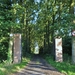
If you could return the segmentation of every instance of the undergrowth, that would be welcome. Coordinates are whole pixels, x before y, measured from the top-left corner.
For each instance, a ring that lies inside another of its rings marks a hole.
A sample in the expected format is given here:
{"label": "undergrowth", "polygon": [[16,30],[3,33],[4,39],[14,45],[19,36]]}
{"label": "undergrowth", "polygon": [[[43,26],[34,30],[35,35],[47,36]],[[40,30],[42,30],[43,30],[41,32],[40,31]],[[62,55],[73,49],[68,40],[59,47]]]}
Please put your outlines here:
{"label": "undergrowth", "polygon": [[32,58],[30,56],[28,57],[23,58],[21,63],[15,64],[11,63],[13,64],[9,64],[8,62],[4,61],[4,63],[1,63],[0,66],[0,75],[11,75],[11,74],[19,71],[25,67],[30,60]]}
{"label": "undergrowth", "polygon": [[66,75],[75,75],[75,65],[71,63],[71,57],[67,55],[64,55],[64,61],[62,62],[56,62],[54,61],[52,56],[48,55],[45,55],[45,57],[46,61],[54,67],[59,71],[65,74]]}

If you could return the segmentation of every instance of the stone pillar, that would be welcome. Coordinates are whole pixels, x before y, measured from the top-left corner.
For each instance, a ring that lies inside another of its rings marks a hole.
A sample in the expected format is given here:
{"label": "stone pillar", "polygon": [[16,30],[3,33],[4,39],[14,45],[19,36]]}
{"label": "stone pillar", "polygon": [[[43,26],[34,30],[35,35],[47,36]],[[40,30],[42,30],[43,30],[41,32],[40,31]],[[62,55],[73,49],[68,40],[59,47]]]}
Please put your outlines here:
{"label": "stone pillar", "polygon": [[72,63],[75,64],[75,30],[73,30],[72,33]]}
{"label": "stone pillar", "polygon": [[75,63],[75,37],[72,37],[72,63]]}
{"label": "stone pillar", "polygon": [[[75,30],[72,30],[72,63],[75,64]],[[75,5],[74,7],[74,15],[75,13]],[[73,21],[74,25],[75,23],[75,18]]]}
{"label": "stone pillar", "polygon": [[75,5],[74,7],[74,15],[75,13]]}
{"label": "stone pillar", "polygon": [[13,56],[13,63],[20,63],[21,61],[21,34],[14,34],[14,43]]}
{"label": "stone pillar", "polygon": [[55,38],[55,61],[58,62],[62,62],[63,61],[62,52],[62,38]]}

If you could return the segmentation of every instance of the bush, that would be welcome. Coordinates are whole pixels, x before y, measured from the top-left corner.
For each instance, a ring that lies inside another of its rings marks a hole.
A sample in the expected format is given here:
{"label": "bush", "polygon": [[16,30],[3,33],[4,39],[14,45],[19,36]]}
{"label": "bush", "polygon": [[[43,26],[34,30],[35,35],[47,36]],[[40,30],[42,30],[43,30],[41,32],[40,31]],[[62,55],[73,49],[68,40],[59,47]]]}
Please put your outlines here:
{"label": "bush", "polygon": [[4,40],[2,37],[1,39],[2,41],[0,43],[0,60],[2,63],[2,61],[7,59],[8,46],[9,45],[8,41],[9,42],[7,38],[5,36]]}
{"label": "bush", "polygon": [[65,54],[72,55],[72,48],[71,37],[66,37],[64,38],[63,39],[63,53]]}

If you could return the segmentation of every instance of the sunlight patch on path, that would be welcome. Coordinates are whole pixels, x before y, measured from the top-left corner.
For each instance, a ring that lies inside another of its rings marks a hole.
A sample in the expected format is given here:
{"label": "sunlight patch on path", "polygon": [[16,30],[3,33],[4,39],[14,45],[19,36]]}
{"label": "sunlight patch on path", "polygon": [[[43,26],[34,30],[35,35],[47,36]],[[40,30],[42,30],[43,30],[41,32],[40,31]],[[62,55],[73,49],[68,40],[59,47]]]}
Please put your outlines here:
{"label": "sunlight patch on path", "polygon": [[15,74],[12,75],[65,75],[63,74],[62,74],[55,69],[55,68],[50,65],[46,63],[46,61],[41,58],[37,56],[36,55],[33,59],[32,61],[31,59],[31,63],[30,61],[27,66],[24,68],[26,69],[24,69],[19,72]]}

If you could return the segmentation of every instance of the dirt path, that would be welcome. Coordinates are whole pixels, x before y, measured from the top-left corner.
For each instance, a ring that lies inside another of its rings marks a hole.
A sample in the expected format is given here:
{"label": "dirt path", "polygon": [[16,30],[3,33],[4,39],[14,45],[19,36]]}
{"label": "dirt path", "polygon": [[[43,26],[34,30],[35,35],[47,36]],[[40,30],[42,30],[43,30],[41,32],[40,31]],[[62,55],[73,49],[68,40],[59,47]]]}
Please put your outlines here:
{"label": "dirt path", "polygon": [[46,61],[41,58],[40,57],[36,55],[33,59],[25,68],[26,69],[24,69],[19,72],[15,74],[12,75],[65,75],[63,74],[62,74],[59,72],[54,68],[50,65],[46,63]]}

